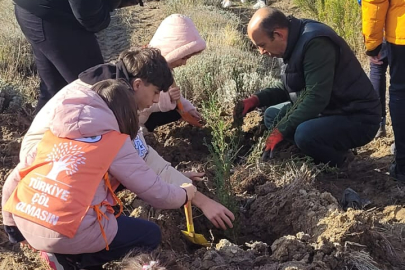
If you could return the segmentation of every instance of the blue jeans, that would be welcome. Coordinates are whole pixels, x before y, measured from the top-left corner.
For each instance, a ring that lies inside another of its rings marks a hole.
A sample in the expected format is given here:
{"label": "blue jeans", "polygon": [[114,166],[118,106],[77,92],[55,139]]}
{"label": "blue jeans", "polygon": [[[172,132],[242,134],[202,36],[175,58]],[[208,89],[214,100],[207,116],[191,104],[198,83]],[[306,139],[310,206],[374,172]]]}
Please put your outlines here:
{"label": "blue jeans", "polygon": [[[376,119],[370,123],[370,116],[364,115],[352,115],[348,116],[342,115],[335,115],[333,116],[325,116],[312,119],[301,123],[297,128],[292,138],[284,138],[288,140],[292,140],[303,153],[313,158],[316,163],[329,163],[330,166],[340,166],[343,162],[348,150],[354,148],[362,146],[370,142],[374,137],[379,127],[378,123],[380,119]],[[284,116],[290,106],[290,103],[282,103],[275,106],[271,106],[265,111],[264,118],[266,127],[271,128]]]}
{"label": "blue jeans", "polygon": [[335,115],[333,116],[325,116],[309,120],[302,123],[297,127],[294,137],[294,141],[300,150],[307,155],[312,157],[316,162],[329,163],[330,166],[341,166],[343,162],[348,150],[354,148],[362,146],[370,142],[374,137],[379,127],[379,123],[371,124],[363,119],[370,119],[369,116],[357,115],[352,115],[348,116],[342,115]]}
{"label": "blue jeans", "polygon": [[274,128],[277,123],[285,116],[287,112],[291,107],[292,106],[291,102],[286,102],[268,107],[265,111],[264,116],[264,123],[266,127],[270,130]]}
{"label": "blue jeans", "polygon": [[382,45],[380,53],[381,57],[380,59],[383,63],[380,65],[374,64],[370,62],[370,80],[374,88],[380,99],[381,104],[382,108],[382,117],[386,117],[386,75],[388,64],[388,60],[387,43],[384,41]]}
{"label": "blue jeans", "polygon": [[69,83],[77,79],[79,74],[89,68],[104,63],[100,48],[97,40],[95,34],[79,28],[73,27],[62,21],[59,23],[46,21],[42,19],[15,4],[15,14],[19,25],[26,38],[32,47],[35,62],[40,79],[40,93],[36,113],[40,110],[52,96]]}
{"label": "blue jeans", "polygon": [[389,105],[394,133],[396,150],[396,169],[398,174],[405,175],[405,45],[397,45],[387,42],[388,56],[388,62],[390,69],[390,81],[389,92],[390,98]]}
{"label": "blue jeans", "polygon": [[76,255],[68,255],[56,254],[57,256],[64,256],[78,263],[80,268],[91,269],[102,269],[101,266],[106,263],[115,260],[117,260],[123,257],[129,252],[134,249],[138,249],[141,251],[149,252],[157,248],[161,241],[161,235],[160,228],[154,223],[140,219],[121,215],[121,216],[117,218],[118,227],[118,231],[115,237],[109,246],[109,250],[104,249],[95,253],[88,253]]}

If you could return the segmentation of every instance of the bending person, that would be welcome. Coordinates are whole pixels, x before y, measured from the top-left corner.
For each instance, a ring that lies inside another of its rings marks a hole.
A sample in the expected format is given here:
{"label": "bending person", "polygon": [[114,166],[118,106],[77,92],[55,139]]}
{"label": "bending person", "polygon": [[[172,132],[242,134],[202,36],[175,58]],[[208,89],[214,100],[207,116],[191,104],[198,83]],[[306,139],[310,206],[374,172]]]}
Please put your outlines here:
{"label": "bending person", "polygon": [[119,200],[114,194],[113,189],[122,184],[154,207],[168,209],[181,207],[188,200],[192,200],[196,190],[194,186],[185,183],[182,188],[165,182],[151,170],[139,156],[131,143],[138,131],[138,120],[137,109],[146,107],[157,101],[160,91],[167,90],[173,80],[166,62],[157,50],[151,49],[131,50],[132,70],[131,78],[122,83],[116,80],[101,81],[91,88],[77,80],[60,91],[44,108],[36,117],[23,141],[20,154],[20,162],[7,179],[3,188],[2,201],[3,219],[6,231],[13,242],[27,241],[34,249],[41,250],[53,269],[91,268],[122,257],[133,248],[152,250],[159,245],[161,238],[159,227],[151,222],[124,216],[115,216],[112,207]]}

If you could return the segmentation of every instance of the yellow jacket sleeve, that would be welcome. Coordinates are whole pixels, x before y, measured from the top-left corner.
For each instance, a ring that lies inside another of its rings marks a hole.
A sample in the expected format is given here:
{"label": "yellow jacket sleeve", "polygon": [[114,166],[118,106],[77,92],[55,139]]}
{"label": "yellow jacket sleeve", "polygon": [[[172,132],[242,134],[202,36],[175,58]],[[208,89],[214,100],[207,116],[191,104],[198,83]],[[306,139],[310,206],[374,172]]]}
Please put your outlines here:
{"label": "yellow jacket sleeve", "polygon": [[369,55],[377,55],[379,51],[379,46],[383,43],[384,29],[387,13],[389,6],[389,0],[362,0],[362,30],[364,38],[366,49]]}

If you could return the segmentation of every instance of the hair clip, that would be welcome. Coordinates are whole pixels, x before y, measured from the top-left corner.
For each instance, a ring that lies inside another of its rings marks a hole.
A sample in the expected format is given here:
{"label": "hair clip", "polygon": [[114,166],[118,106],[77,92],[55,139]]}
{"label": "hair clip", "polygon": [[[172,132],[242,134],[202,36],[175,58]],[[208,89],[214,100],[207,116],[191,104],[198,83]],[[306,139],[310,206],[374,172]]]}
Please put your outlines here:
{"label": "hair clip", "polygon": [[149,270],[153,268],[151,267],[155,265],[159,262],[156,261],[150,261],[149,264],[144,264],[142,268],[142,270]]}

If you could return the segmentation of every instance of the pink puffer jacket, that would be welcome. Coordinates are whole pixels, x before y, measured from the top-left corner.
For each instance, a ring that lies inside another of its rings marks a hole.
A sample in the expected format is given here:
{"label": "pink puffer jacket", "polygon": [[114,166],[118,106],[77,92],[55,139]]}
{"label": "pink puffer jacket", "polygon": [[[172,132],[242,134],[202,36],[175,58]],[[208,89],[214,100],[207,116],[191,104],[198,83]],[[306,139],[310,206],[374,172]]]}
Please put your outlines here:
{"label": "pink puffer jacket", "polygon": [[[179,14],[172,14],[163,20],[154,35],[149,44],[149,46],[159,49],[169,64],[187,56],[203,51],[206,47],[206,43],[202,38],[192,20],[187,16]],[[152,112],[167,112],[176,108],[176,103],[171,101],[168,93],[161,93],[159,103],[153,105],[153,106],[142,111],[140,115],[140,121],[141,127],[147,120]],[[182,103],[185,111],[187,112],[195,109],[191,102],[186,99],[182,96],[180,100]]]}
{"label": "pink puffer jacket", "polygon": [[[36,148],[46,130],[50,130],[57,136],[75,139],[105,134],[112,130],[119,130],[117,122],[114,115],[101,98],[87,86],[77,80],[64,88],[55,95],[37,115],[23,140],[20,153],[20,162],[7,179],[3,188],[2,205],[4,205],[20,181],[19,170],[28,166],[33,162],[36,154]],[[132,141],[128,138],[111,164],[109,172],[114,178],[111,182],[118,181],[154,207],[166,209],[178,208],[183,204],[186,198],[184,190],[177,186],[166,183],[151,169],[137,153]],[[28,242],[36,249],[49,252],[75,254],[96,252],[105,248],[106,244],[104,240],[94,211],[90,208],[83,220],[75,236],[70,239],[56,232],[31,222],[3,210],[3,221],[6,226],[17,226]],[[109,244],[117,234],[117,223],[115,217],[103,207],[101,209],[109,219],[102,218],[102,222]],[[95,205],[105,200],[112,200],[107,192],[104,182],[101,180],[91,205]],[[111,184],[116,186],[117,182]]]}

